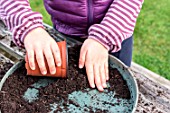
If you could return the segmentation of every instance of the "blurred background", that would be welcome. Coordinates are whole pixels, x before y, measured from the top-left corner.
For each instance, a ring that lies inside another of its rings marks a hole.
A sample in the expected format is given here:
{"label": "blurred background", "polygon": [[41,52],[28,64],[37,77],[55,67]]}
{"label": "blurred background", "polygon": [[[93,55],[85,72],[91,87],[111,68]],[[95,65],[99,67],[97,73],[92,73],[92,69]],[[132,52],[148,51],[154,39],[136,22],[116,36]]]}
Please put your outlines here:
{"label": "blurred background", "polygon": [[[170,80],[170,6],[170,0],[145,0],[140,14],[138,18],[134,33],[134,46],[133,57],[133,61],[158,74]],[[46,23],[50,25],[52,25],[50,17],[46,11],[43,4],[43,0],[29,0],[31,4],[32,9],[39,12],[43,15],[43,19],[44,23]]]}

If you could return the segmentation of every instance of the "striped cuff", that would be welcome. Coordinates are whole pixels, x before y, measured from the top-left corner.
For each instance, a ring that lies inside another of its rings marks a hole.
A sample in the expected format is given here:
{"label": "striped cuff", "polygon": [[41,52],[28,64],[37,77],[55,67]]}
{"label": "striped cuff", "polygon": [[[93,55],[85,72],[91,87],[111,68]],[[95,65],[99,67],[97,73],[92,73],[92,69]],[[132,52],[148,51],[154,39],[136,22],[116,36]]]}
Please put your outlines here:
{"label": "striped cuff", "polygon": [[28,17],[28,20],[23,22],[23,23],[18,26],[16,26],[13,30],[13,40],[16,45],[20,47],[24,47],[24,39],[29,32],[36,28],[40,27],[44,28],[43,25],[42,19],[42,15],[38,13],[36,15],[31,18]]}
{"label": "striped cuff", "polygon": [[114,40],[111,36],[110,38],[110,33],[104,32],[102,30],[99,26],[101,25],[99,24],[95,24],[89,28],[88,33],[89,34],[88,38],[93,39],[97,41],[101,44],[106,48],[108,48],[106,49],[110,52],[115,52],[121,49],[117,46],[116,41],[114,41]]}

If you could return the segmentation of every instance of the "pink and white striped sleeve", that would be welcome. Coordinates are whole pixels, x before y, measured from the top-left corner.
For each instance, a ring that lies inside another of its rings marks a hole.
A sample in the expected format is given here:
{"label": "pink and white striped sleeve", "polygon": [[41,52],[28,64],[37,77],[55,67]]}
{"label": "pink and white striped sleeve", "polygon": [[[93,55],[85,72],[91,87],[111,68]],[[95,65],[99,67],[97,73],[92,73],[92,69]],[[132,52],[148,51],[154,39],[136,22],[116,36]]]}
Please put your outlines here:
{"label": "pink and white striped sleeve", "polygon": [[144,0],[114,0],[105,16],[101,22],[100,24],[95,24],[90,27],[88,31],[89,35],[88,39],[89,38],[96,40],[106,47],[109,51],[114,52],[116,52],[120,50],[121,48],[121,44],[123,41],[131,36],[132,36],[135,26],[137,18],[143,4]]}
{"label": "pink and white striped sleeve", "polygon": [[29,4],[29,0],[0,0],[0,19],[5,23],[8,28],[12,33],[13,35],[13,39],[14,43],[18,46],[24,47],[24,46],[23,42],[26,35],[32,30],[38,27],[43,27],[42,20],[42,16],[41,14],[37,12],[33,12]]}

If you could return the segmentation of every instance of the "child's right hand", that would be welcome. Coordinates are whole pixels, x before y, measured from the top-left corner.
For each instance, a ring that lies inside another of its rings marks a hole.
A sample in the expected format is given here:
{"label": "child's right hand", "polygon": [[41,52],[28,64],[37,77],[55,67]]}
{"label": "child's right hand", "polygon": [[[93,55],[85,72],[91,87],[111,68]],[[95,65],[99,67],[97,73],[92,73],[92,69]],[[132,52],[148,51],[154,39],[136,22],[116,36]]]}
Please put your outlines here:
{"label": "child's right hand", "polygon": [[[60,55],[59,48],[57,44],[53,38],[42,28],[38,27],[40,28],[37,28],[28,33],[24,40],[24,44],[27,52],[29,65],[32,70],[35,70],[35,62],[33,61],[37,60],[38,65],[40,69],[41,73],[45,75],[47,72],[47,70],[45,66],[44,59],[46,58],[48,63],[49,69],[51,74],[55,74],[56,71],[55,64],[58,66],[61,66],[61,60]],[[37,59],[34,59],[35,58]]]}

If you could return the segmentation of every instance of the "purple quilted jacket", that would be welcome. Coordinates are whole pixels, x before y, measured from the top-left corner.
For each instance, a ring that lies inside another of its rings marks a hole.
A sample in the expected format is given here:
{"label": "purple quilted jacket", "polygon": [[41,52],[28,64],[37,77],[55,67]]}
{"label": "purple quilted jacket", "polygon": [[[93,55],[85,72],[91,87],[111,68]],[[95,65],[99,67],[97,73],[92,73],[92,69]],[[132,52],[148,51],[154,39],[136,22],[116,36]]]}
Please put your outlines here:
{"label": "purple quilted jacket", "polygon": [[[80,35],[86,35],[90,38],[96,40],[112,52],[120,51],[121,47],[121,43],[132,35],[135,27],[136,21],[144,0],[44,0],[44,3],[47,10],[51,15],[54,26],[57,30],[65,34],[82,36]],[[0,0],[0,17],[12,32],[13,34],[13,39],[15,43],[19,46],[23,46],[24,39],[29,32],[38,27],[43,27],[42,15],[40,13],[32,11],[32,10],[29,4],[29,0]]]}
{"label": "purple quilted jacket", "polygon": [[104,17],[110,5],[113,1],[114,0],[44,0],[45,6],[49,14],[51,14],[53,23],[55,28],[59,31],[66,34],[77,35],[83,35],[87,34],[88,27],[95,23],[100,23],[101,21]]}

